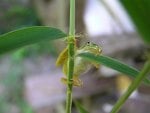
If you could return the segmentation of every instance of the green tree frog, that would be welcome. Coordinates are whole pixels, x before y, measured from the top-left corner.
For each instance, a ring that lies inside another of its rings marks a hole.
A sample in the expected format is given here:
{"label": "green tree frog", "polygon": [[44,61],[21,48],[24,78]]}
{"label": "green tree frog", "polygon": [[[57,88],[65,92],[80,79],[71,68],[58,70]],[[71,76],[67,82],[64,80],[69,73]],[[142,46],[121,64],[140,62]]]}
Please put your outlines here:
{"label": "green tree frog", "polygon": [[[80,75],[85,72],[91,68],[91,66],[96,66],[94,67],[99,68],[99,64],[97,63],[88,61],[83,58],[78,56],[78,54],[83,53],[91,53],[95,55],[100,55],[102,51],[101,47],[100,47],[97,45],[91,42],[87,42],[85,45],[79,48],[76,47],[75,50],[75,56],[74,61],[75,59],[74,66],[73,81],[73,86],[77,86],[79,87],[83,85],[82,81],[79,79],[79,75]],[[57,59],[56,64],[56,66],[61,66],[62,64],[63,68],[63,72],[67,77],[67,66],[68,54],[68,50],[66,47],[60,54]],[[65,84],[67,84],[67,78],[63,78],[65,77],[61,78],[61,81]]]}

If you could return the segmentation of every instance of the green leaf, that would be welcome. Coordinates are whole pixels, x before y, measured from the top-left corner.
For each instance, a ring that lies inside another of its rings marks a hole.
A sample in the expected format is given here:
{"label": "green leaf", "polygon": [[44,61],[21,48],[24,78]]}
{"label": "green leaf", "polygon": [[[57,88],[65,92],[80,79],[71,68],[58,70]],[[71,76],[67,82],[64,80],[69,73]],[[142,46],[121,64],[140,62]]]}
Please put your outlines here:
{"label": "green leaf", "polygon": [[[116,60],[106,56],[101,55],[99,56],[95,56],[94,54],[88,53],[83,53],[78,55],[81,57],[83,57],[88,60],[93,61],[106,66],[113,69],[125,74],[126,75],[127,75],[133,78],[136,78],[139,73],[140,72],[136,69],[120,62]],[[146,84],[150,84],[150,80],[146,78],[144,80],[145,85]]]}
{"label": "green leaf", "polygon": [[24,46],[36,43],[43,41],[49,41],[61,38],[68,36],[67,35],[58,29],[50,27],[40,26],[35,26],[33,27],[28,27],[21,29],[9,32],[5,34],[1,35],[0,36],[0,54],[7,52],[11,50],[13,50]]}
{"label": "green leaf", "polygon": [[90,113],[88,111],[83,108],[81,104],[80,105],[77,101],[73,102],[75,103],[77,110],[78,108],[79,113]]}
{"label": "green leaf", "polygon": [[120,1],[127,11],[129,15],[133,21],[136,26],[138,31],[139,31],[140,34],[141,32],[142,37],[144,40],[146,42],[150,44],[150,0],[120,0]]}

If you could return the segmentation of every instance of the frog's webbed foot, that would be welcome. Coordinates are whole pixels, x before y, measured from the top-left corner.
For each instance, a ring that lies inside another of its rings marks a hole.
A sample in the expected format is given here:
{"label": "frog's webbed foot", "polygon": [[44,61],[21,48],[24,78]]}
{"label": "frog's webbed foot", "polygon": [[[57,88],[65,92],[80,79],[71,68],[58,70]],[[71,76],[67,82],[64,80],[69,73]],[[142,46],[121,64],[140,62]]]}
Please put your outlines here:
{"label": "frog's webbed foot", "polygon": [[[73,86],[80,87],[81,87],[83,86],[83,82],[79,79],[76,78],[71,81],[69,82],[73,82]],[[61,78],[61,82],[65,84],[66,86],[67,84],[67,78]]]}
{"label": "frog's webbed foot", "polygon": [[83,82],[78,78],[74,78],[73,81],[73,86],[82,87],[83,86]]}

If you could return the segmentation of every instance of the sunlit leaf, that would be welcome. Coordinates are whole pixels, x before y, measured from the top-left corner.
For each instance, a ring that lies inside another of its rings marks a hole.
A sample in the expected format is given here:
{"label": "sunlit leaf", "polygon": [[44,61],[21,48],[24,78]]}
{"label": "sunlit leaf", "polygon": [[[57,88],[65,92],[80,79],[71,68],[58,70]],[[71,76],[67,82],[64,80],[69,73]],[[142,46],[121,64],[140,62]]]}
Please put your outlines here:
{"label": "sunlit leaf", "polygon": [[43,41],[49,41],[61,38],[68,36],[60,30],[55,28],[42,26],[35,26],[33,27],[28,27],[21,29],[9,32],[5,34],[1,35],[0,36],[0,54],[4,53],[8,51],[12,50],[28,45],[36,43]]}

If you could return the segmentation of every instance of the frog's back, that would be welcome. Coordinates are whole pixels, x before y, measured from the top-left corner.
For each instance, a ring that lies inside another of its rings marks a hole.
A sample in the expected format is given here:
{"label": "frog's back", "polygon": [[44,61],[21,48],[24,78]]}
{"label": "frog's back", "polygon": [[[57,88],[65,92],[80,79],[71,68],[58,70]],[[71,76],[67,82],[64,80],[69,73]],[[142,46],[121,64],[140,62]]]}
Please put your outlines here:
{"label": "frog's back", "polygon": [[57,59],[56,62],[56,66],[58,66],[63,65],[68,58],[68,48],[66,47],[60,54]]}

